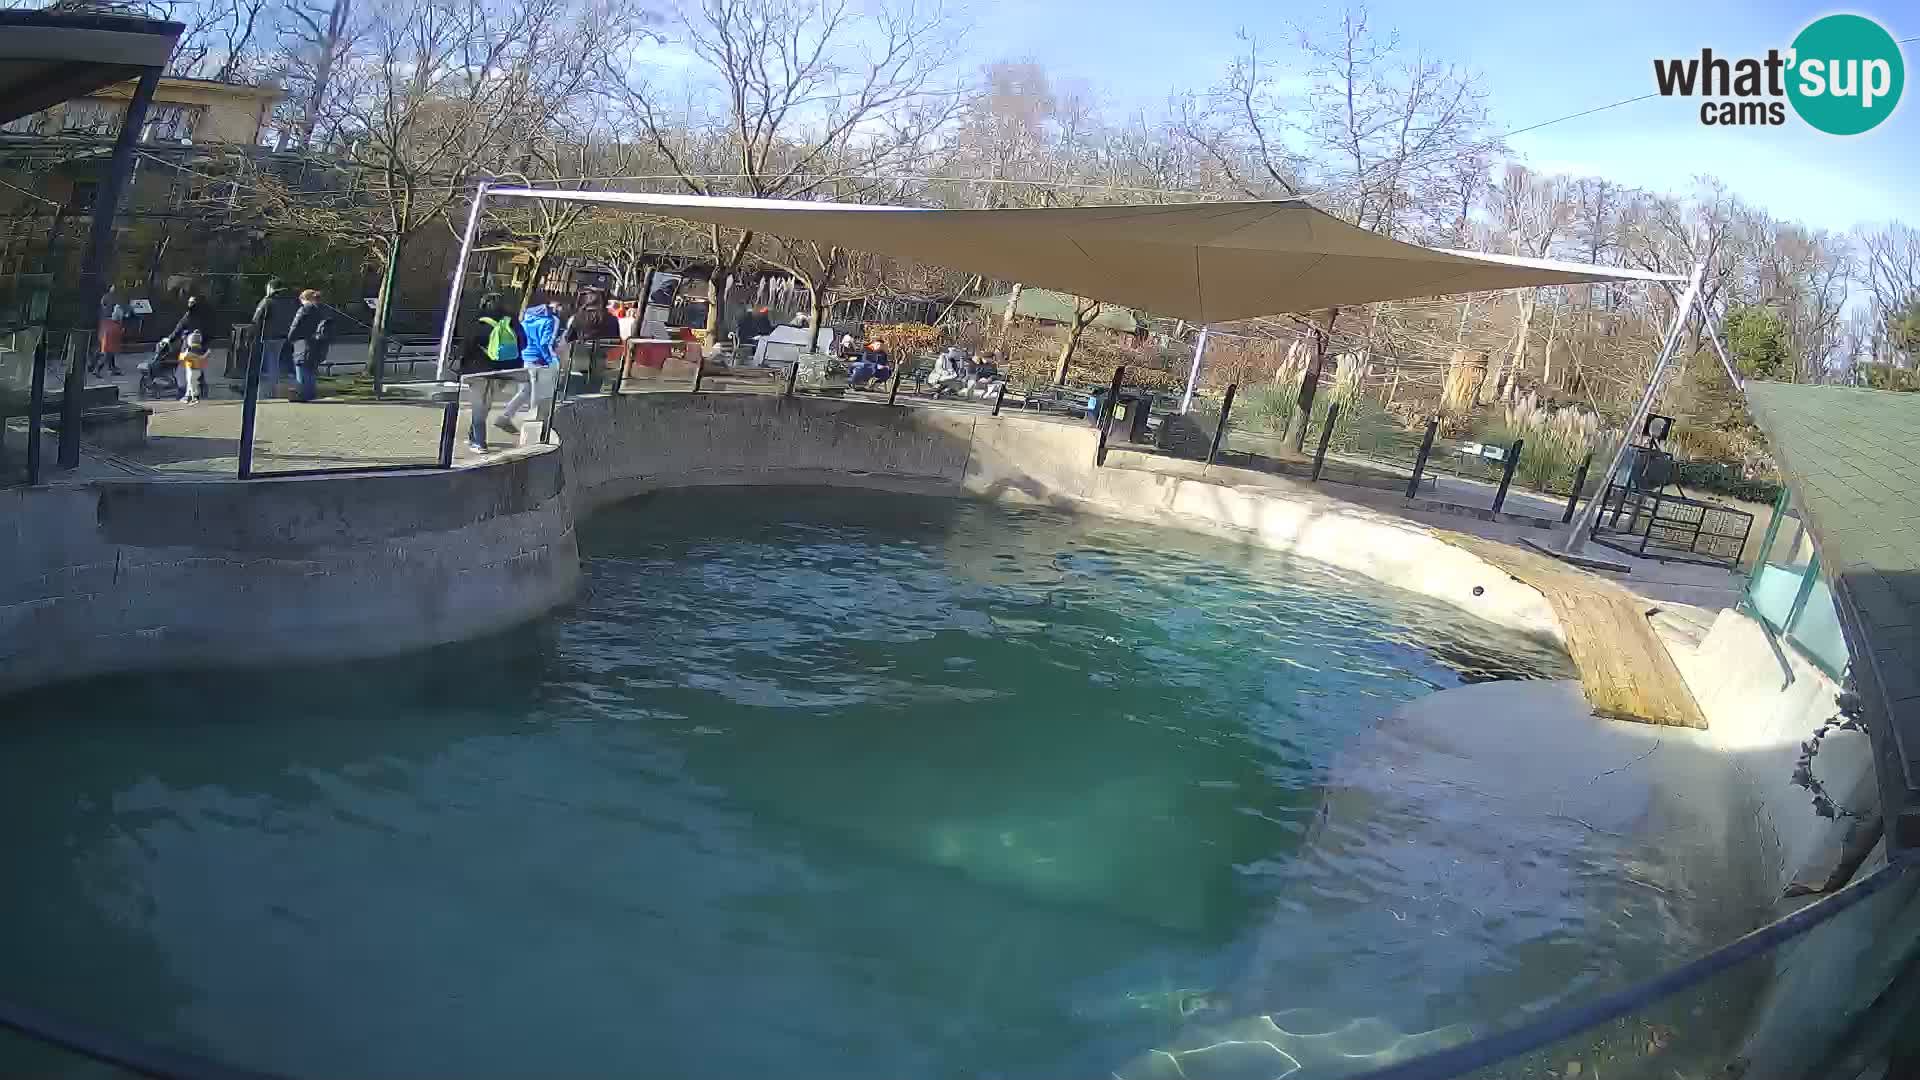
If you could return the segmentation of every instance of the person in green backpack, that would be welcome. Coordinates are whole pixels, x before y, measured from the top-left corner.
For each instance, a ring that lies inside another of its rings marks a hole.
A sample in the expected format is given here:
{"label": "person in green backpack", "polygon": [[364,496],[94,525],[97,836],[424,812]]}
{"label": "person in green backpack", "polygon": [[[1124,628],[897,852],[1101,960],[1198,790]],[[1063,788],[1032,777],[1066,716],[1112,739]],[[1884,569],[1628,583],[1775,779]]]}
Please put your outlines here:
{"label": "person in green backpack", "polygon": [[459,368],[463,381],[467,383],[471,405],[469,447],[476,453],[486,453],[486,422],[497,390],[523,366],[522,353],[525,347],[525,335],[519,321],[505,306],[499,293],[488,293],[481,298],[477,318],[465,333]]}

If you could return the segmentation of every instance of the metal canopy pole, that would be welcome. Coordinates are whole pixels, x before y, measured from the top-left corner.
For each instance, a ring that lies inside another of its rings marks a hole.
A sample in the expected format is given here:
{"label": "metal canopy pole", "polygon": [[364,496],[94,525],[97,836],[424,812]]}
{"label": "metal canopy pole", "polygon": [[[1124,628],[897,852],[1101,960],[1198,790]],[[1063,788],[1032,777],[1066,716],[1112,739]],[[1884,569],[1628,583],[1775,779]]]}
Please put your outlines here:
{"label": "metal canopy pole", "polygon": [[1186,384],[1179,411],[1183,415],[1190,411],[1191,403],[1195,393],[1197,382],[1201,369],[1203,354],[1209,338],[1210,328],[1203,325],[1195,346],[1190,373]]}
{"label": "metal canopy pole", "polygon": [[1706,333],[1734,388],[1744,396],[1745,389],[1744,380],[1740,378],[1711,318],[1703,311],[1702,320]]}
{"label": "metal canopy pole", "polygon": [[[82,318],[97,320],[85,328],[90,335],[96,331],[100,301],[110,284],[116,253],[114,228],[134,167],[134,148],[141,139],[147,116],[160,76],[160,68],[143,69],[118,130],[106,180],[96,193],[87,247],[82,262],[80,289]],[[81,416],[85,385],[84,361],[87,350],[76,356],[70,348],[63,394],[61,431],[58,448],[58,464],[64,468],[78,467],[80,457]]]}
{"label": "metal canopy pole", "polygon": [[463,235],[458,258],[451,283],[437,359],[437,379],[442,382],[449,381],[449,370],[452,342],[463,292],[466,267],[476,236],[481,213],[488,196],[490,182],[482,181],[477,187]]}
{"label": "metal canopy pole", "polygon": [[1687,321],[1694,312],[1706,265],[1703,261],[1693,269],[1688,286],[1678,304],[1645,392],[1623,431],[1623,437],[1600,481],[1596,496],[1587,500],[1573,522],[1561,548],[1563,553],[1575,555],[1582,547],[1610,483],[1621,467],[1631,443],[1633,433],[1643,427],[1657,396],[1672,358],[1677,349]]}

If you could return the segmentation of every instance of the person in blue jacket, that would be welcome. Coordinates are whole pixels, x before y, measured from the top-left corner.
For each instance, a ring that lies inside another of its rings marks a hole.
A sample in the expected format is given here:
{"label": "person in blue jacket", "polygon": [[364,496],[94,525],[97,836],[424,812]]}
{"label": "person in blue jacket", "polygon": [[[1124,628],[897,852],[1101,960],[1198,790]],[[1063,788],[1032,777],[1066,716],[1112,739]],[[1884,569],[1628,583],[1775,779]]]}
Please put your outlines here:
{"label": "person in blue jacket", "polygon": [[503,431],[517,433],[516,417],[530,405],[536,419],[544,417],[548,405],[552,400],[562,347],[565,312],[559,302],[537,302],[523,312],[519,323],[525,334],[525,345],[521,354],[526,373],[525,380],[495,423]]}

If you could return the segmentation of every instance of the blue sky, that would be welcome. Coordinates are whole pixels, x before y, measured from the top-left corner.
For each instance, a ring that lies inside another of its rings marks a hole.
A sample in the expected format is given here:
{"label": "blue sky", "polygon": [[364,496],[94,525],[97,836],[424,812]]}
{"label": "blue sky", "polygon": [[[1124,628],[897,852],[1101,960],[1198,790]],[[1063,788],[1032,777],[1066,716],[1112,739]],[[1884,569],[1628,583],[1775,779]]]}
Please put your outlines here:
{"label": "blue sky", "polygon": [[[1876,18],[1898,38],[1920,35],[1920,0],[1828,6],[1815,3],[1615,0],[1575,4],[1546,0],[1484,0],[1458,5],[1419,0],[1377,0],[1367,5],[1375,29],[1397,28],[1404,43],[1472,67],[1484,76],[1497,126],[1512,130],[1654,90],[1652,58],[1697,55],[1703,45],[1735,58],[1787,47],[1800,29],[1819,15],[1846,10]],[[1700,125],[1697,99],[1652,99],[1516,136],[1510,146],[1524,162],[1541,170],[1595,175],[1654,190],[1684,193],[1697,173],[1717,174],[1738,195],[1778,216],[1837,231],[1899,217],[1920,225],[1920,69],[1920,42],[1905,44],[1907,87],[1896,115],[1868,134],[1846,139],[1820,134],[1790,115],[1786,127],[1721,129]],[[1214,81],[1235,48],[1234,31],[1243,25],[1276,42],[1293,40],[1285,22],[1340,10],[1239,0],[1174,6],[1158,0],[977,0],[969,51],[988,58],[1034,55],[1057,77],[1084,79],[1116,110],[1156,106],[1173,88],[1203,88]]]}

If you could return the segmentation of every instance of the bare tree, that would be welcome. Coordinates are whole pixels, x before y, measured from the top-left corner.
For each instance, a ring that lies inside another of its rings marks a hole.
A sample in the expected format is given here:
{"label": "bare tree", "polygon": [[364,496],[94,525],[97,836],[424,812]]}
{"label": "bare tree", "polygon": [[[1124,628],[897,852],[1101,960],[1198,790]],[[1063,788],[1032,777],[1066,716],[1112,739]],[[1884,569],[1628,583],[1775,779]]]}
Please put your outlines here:
{"label": "bare tree", "polygon": [[343,111],[329,96],[336,90],[334,73],[355,45],[352,0],[288,0],[281,32],[282,65],[286,73],[288,94],[279,128],[278,150],[312,150],[315,134],[323,116]]}
{"label": "bare tree", "polygon": [[1897,355],[1905,355],[1909,365],[1920,366],[1920,356],[1907,355],[1902,347],[1907,335],[1894,333],[1895,324],[1906,317],[1920,301],[1920,230],[1899,222],[1893,222],[1881,228],[1860,230],[1855,236],[1861,255],[1860,267],[1861,281],[1866,287],[1876,327],[1874,355],[1877,362],[1892,363]]}
{"label": "bare tree", "polygon": [[[734,194],[758,198],[803,197],[823,191],[857,192],[868,176],[901,169],[920,157],[956,113],[957,96],[944,80],[954,60],[956,25],[944,10],[903,0],[874,7],[858,19],[843,0],[796,6],[773,0],[697,0],[671,37],[699,62],[696,102],[711,112],[691,111],[677,123],[670,106],[677,94],[616,63],[608,65],[613,82],[641,132],[689,192],[701,195]],[[714,226],[708,230],[711,258],[708,331],[720,331],[724,283],[741,265],[753,240],[752,234]]]}
{"label": "bare tree", "polygon": [[332,77],[340,84],[338,113],[322,117],[340,142],[340,153],[311,163],[324,187],[265,176],[258,188],[264,210],[301,231],[361,247],[383,271],[372,326],[369,358],[377,388],[381,383],[396,275],[407,243],[467,195],[475,168],[496,152],[496,140],[516,122],[529,81],[513,77],[517,65],[528,64],[528,27],[538,21],[559,22],[567,13],[564,0],[482,3],[465,0],[402,0],[371,15],[360,47],[343,58]]}
{"label": "bare tree", "polygon": [[1072,357],[1085,331],[1100,315],[1104,305],[1096,299],[1075,296],[1072,318],[1067,325],[1067,336],[1061,347],[1054,373],[1053,381],[1056,386],[1065,384],[1068,378]]}

